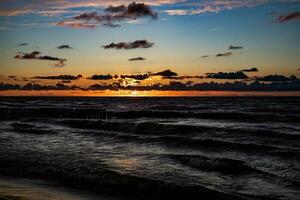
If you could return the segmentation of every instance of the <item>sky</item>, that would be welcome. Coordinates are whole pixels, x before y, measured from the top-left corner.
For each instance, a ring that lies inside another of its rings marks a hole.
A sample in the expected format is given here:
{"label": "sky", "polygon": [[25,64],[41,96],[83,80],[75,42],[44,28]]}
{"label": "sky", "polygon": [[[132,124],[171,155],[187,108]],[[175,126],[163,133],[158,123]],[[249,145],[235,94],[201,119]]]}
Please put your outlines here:
{"label": "sky", "polygon": [[300,86],[300,0],[147,0],[141,1],[111,0],[0,0],[0,95],[7,95],[139,95],[176,95],[221,94],[225,91],[239,93],[245,92],[249,94],[257,92],[292,92],[299,95]]}

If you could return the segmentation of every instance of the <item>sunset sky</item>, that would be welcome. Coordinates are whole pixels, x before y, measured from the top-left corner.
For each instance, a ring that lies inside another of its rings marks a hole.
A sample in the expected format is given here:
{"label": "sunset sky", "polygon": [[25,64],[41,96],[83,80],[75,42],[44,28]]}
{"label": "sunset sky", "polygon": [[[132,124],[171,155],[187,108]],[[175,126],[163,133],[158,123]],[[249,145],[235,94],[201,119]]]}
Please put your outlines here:
{"label": "sunset sky", "polygon": [[[125,89],[125,95],[143,91],[149,91],[158,96],[160,91],[177,91],[180,96],[183,91],[195,96],[194,91],[287,91],[300,91],[300,0],[294,0],[147,0],[141,1],[109,0],[0,0],[0,84],[0,94],[16,95],[33,93],[38,95],[67,94],[71,90],[78,95],[86,94],[91,91],[108,94],[110,90],[114,94],[122,94]],[[210,84],[213,80],[218,86]],[[227,81],[231,85],[224,85]]]}

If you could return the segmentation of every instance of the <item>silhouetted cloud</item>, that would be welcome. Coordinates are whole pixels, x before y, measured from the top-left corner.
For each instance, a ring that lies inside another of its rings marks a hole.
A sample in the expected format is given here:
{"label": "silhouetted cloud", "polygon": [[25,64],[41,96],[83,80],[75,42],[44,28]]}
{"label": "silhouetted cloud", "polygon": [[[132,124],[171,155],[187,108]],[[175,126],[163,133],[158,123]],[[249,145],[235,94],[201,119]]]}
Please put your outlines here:
{"label": "silhouetted cloud", "polygon": [[57,47],[59,49],[73,49],[71,46],[64,44]]}
{"label": "silhouetted cloud", "polygon": [[297,80],[296,76],[287,77],[283,75],[279,75],[275,74],[277,75],[269,75],[255,79],[258,81],[271,82],[281,82],[290,81]]}
{"label": "silhouetted cloud", "polygon": [[66,59],[56,57],[48,56],[40,56],[41,52],[37,51],[34,51],[30,53],[20,53],[18,54],[13,58],[18,59],[26,59],[30,60],[31,59],[40,60],[57,61],[59,62],[54,65],[54,66],[58,67],[62,67],[66,65],[65,64]]}
{"label": "silhouetted cloud", "polygon": [[60,82],[65,83],[71,83],[71,81],[69,80],[63,80]]}
{"label": "silhouetted cloud", "polygon": [[172,71],[168,69],[169,70],[166,70],[152,74],[150,75],[158,76],[169,77],[178,76],[178,74],[177,73]]}
{"label": "silhouetted cloud", "polygon": [[137,80],[144,80],[150,77],[150,75],[148,74],[139,74],[135,75],[121,75],[121,78],[125,79],[123,78],[129,78]]}
{"label": "silhouetted cloud", "polygon": [[111,6],[106,9],[107,12],[116,13],[118,14],[113,16],[120,18],[131,18],[135,19],[139,17],[144,17],[148,16],[152,18],[153,19],[157,19],[158,15],[155,11],[153,11],[151,7],[143,3],[136,3],[134,2],[130,4],[127,7],[123,5],[119,6]]}
{"label": "silhouetted cloud", "polygon": [[254,67],[254,68],[247,69],[239,70],[242,72],[258,72],[259,70],[258,69]]}
{"label": "silhouetted cloud", "polygon": [[221,79],[246,79],[249,77],[241,71],[239,72],[226,72],[210,73],[205,74],[207,75],[206,78]]}
{"label": "silhouetted cloud", "polygon": [[3,83],[0,83],[0,90],[4,91],[7,90],[18,90],[22,87],[21,86],[17,84],[13,84],[5,83],[1,82]]}
{"label": "silhouetted cloud", "polygon": [[22,43],[18,44],[18,46],[27,46],[29,44],[27,43]]}
{"label": "silhouetted cloud", "polygon": [[282,23],[290,21],[300,21],[300,12],[290,12],[292,13],[278,15],[275,21],[276,22],[278,23]]}
{"label": "silhouetted cloud", "polygon": [[205,77],[203,76],[171,76],[167,77],[163,77],[163,79],[177,80],[192,79],[202,79]]}
{"label": "silhouetted cloud", "polygon": [[56,64],[55,63],[53,67],[64,67],[65,65],[65,59],[63,59],[59,60]]}
{"label": "silhouetted cloud", "polygon": [[133,2],[127,6],[123,5],[117,6],[111,6],[105,9],[105,13],[89,12],[83,13],[72,18],[71,19],[62,21],[57,23],[58,26],[65,26],[73,28],[94,28],[98,25],[113,27],[117,27],[121,25],[114,23],[126,20],[132,20],[143,17],[150,17],[153,19],[157,19],[158,15],[155,11],[153,11],[151,7],[143,3],[137,3]]}
{"label": "silhouetted cloud", "polygon": [[143,61],[147,59],[143,57],[133,57],[135,58],[130,58],[129,61]]}
{"label": "silhouetted cloud", "polygon": [[37,59],[37,56],[41,53],[37,51],[34,51],[30,53],[21,53],[20,55],[20,53],[15,56],[14,58],[17,59]]}
{"label": "silhouetted cloud", "polygon": [[215,55],[215,57],[228,57],[234,54],[231,52],[227,52],[225,53],[220,53]]}
{"label": "silhouetted cloud", "polygon": [[[0,83],[0,90],[70,90],[112,90],[116,91],[121,90],[127,90],[148,91],[152,90],[161,91],[232,91],[300,91],[300,80],[295,76],[287,77],[283,75],[270,75],[260,78],[258,78],[254,81],[249,82],[244,80],[231,82],[217,82],[213,81],[209,82],[204,82],[196,83],[192,81],[185,82],[175,81],[171,81],[167,84],[157,83],[146,85],[134,84],[136,85],[129,84],[125,84],[127,83],[125,79],[128,78],[137,79],[136,84],[143,80],[152,75],[153,74],[141,74],[137,75],[121,75],[118,79],[118,75],[114,78],[118,81],[111,83],[95,84],[88,86],[78,86],[74,85],[72,86],[64,85],[64,83],[69,83],[77,78],[83,77],[80,75],[76,76],[68,75],[51,76],[39,77],[40,79],[63,80],[53,85],[46,85],[36,84],[31,82],[23,86],[15,84],[4,83]],[[230,73],[227,73],[227,79],[236,79],[236,74],[243,73],[241,72],[237,72],[230,75],[228,78]],[[191,77],[189,76],[170,76],[170,80],[174,77],[178,78],[181,77]],[[235,78],[231,77],[235,76]]]}
{"label": "silhouetted cloud", "polygon": [[208,55],[207,55],[200,56],[203,58],[207,58],[211,56]]}
{"label": "silhouetted cloud", "polygon": [[59,75],[57,76],[36,76],[32,78],[35,79],[41,79],[56,80],[76,80],[80,78],[80,75],[76,76],[70,75]]}
{"label": "silhouetted cloud", "polygon": [[109,74],[105,75],[94,75],[89,78],[89,79],[94,80],[108,80],[113,79],[113,76]]}
{"label": "silhouetted cloud", "polygon": [[15,79],[17,77],[13,75],[12,75],[7,77],[10,79]]}
{"label": "silhouetted cloud", "polygon": [[230,45],[228,49],[231,50],[239,50],[244,48],[241,46],[236,46]]}
{"label": "silhouetted cloud", "polygon": [[103,48],[108,49],[113,49],[111,48],[120,49],[128,49],[145,48],[150,48],[155,44],[151,42],[150,42],[147,40],[137,40],[133,42],[125,42],[113,43],[106,45],[103,46]]}
{"label": "silhouetted cloud", "polygon": [[125,5],[122,5],[118,6],[110,6],[104,10],[106,11],[114,13],[122,12],[126,12],[127,8]]}
{"label": "silhouetted cloud", "polygon": [[131,85],[125,86],[119,83],[120,82],[109,84],[98,84],[92,85],[87,88],[90,90],[127,90],[148,91],[152,90],[161,91],[300,91],[300,80],[299,79],[288,82],[279,82],[263,83],[256,81],[249,83],[243,81],[227,82],[223,83],[211,82],[195,83],[190,81],[186,83],[181,82],[177,81],[172,81],[168,84],[162,84],[158,83],[144,86],[140,85],[133,86]]}

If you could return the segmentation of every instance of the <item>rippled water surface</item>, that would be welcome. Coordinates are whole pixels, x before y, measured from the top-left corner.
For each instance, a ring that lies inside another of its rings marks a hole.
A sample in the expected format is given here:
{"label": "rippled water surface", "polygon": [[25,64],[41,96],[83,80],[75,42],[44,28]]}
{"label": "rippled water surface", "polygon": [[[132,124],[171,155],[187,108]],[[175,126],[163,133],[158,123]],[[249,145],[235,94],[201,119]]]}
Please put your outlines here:
{"label": "rippled water surface", "polygon": [[1,97],[0,102],[0,174],[12,176],[52,180],[85,189],[108,193],[119,190],[121,195],[132,196],[139,196],[156,199],[167,196],[171,193],[178,196],[188,194],[211,197],[217,199],[300,199],[300,97],[226,98],[66,98],[17,98]]}

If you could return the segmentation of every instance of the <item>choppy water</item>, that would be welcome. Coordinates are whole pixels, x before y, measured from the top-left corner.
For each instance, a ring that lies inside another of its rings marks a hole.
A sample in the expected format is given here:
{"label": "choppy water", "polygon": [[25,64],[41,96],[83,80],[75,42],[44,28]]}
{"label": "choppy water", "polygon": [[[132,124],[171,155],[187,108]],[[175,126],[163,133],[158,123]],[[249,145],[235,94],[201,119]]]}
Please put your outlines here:
{"label": "choppy water", "polygon": [[64,98],[2,98],[0,100],[0,174],[5,175],[53,180],[84,189],[91,189],[100,192],[118,194],[122,196],[155,199],[170,197],[179,199],[188,195],[195,198],[204,197],[208,199],[300,199],[300,98],[295,97],[223,98]]}

